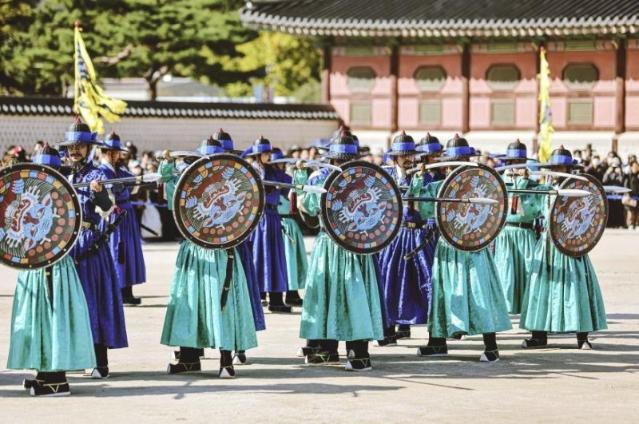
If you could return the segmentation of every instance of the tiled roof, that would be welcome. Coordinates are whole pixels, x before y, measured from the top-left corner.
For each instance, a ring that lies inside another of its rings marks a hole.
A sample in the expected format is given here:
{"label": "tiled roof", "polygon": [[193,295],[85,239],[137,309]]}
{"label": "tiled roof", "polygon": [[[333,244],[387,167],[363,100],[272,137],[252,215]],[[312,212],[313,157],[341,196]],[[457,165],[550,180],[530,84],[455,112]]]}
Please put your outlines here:
{"label": "tiled roof", "polygon": [[[194,118],[211,119],[273,119],[330,120],[335,120],[339,117],[332,106],[320,104],[289,104],[233,103],[167,102],[135,101],[127,101],[128,105],[124,117]],[[0,115],[51,115],[66,116],[73,115],[72,107],[73,103],[72,99],[60,98],[10,97],[0,97]]]}
{"label": "tiled roof", "polygon": [[257,0],[247,3],[240,13],[243,21],[247,25],[291,33],[321,36],[361,36],[365,37],[380,36],[419,38],[493,37],[533,37],[574,36],[594,34],[623,35],[639,33],[639,0],[299,0],[261,1]]}

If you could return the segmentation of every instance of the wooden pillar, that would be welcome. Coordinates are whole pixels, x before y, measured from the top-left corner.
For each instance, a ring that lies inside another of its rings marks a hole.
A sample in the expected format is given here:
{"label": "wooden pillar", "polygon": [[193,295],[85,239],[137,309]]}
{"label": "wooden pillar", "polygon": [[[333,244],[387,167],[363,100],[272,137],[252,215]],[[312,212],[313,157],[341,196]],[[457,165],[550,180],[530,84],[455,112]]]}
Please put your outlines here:
{"label": "wooden pillar", "polygon": [[625,86],[627,62],[627,43],[625,39],[617,39],[616,63],[615,86],[615,108],[616,112],[615,127],[615,134],[613,138],[611,147],[613,151],[618,151],[618,138],[625,130],[625,115],[626,97]]}
{"label": "wooden pillar", "polygon": [[332,47],[329,41],[327,40],[322,47],[323,57],[321,76],[321,101],[324,103],[330,103],[331,97],[331,92],[330,83],[332,64]]}
{"label": "wooden pillar", "polygon": [[399,128],[398,123],[398,94],[399,60],[399,48],[398,43],[394,43],[391,47],[390,66],[390,75],[391,91],[390,96],[391,106],[390,129],[391,133],[397,132]]}
{"label": "wooden pillar", "polygon": [[471,74],[471,58],[470,45],[469,43],[465,43],[462,48],[461,66],[462,88],[462,125],[461,132],[466,133],[470,131],[470,94],[469,85]]}

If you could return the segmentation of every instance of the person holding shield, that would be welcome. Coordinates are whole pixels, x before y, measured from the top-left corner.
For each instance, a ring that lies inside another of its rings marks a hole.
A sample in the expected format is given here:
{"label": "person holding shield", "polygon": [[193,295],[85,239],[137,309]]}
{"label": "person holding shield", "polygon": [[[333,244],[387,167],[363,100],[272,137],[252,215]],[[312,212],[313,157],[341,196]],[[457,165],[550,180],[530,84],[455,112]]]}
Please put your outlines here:
{"label": "person holding shield", "polygon": [[[72,258],[67,255],[52,265],[34,270],[24,270],[19,273],[13,302],[10,345],[7,365],[7,369],[33,369],[37,373],[35,378],[23,380],[23,387],[29,391],[32,396],[63,396],[71,394],[65,371],[95,368],[96,362],[89,313],[86,300],[79,277]],[[41,151],[32,158],[33,163],[59,169],[62,164],[57,150],[45,144]]]}
{"label": "person holding shield", "polygon": [[[576,348],[584,350],[592,350],[592,345],[588,338],[590,332],[607,329],[606,313],[599,283],[593,266],[587,253],[579,256],[571,256],[560,251],[550,239],[549,228],[554,222],[550,222],[551,196],[546,196],[545,213],[545,228],[534,250],[528,286],[524,295],[520,320],[520,327],[532,332],[532,336],[522,342],[522,348],[539,348],[546,347],[548,343],[548,333],[576,333]],[[552,152],[549,163],[543,166],[558,172],[568,173],[577,167],[570,152],[562,146]],[[591,212],[590,208],[573,207],[571,212],[577,214],[583,211],[586,215],[576,216],[574,224],[583,218],[584,223]],[[560,177],[555,179],[552,185],[557,188],[566,177]],[[570,226],[569,217],[565,217],[565,224]]]}
{"label": "person holding shield", "polygon": [[[429,340],[427,345],[418,348],[417,356],[444,356],[448,354],[446,338],[459,338],[465,335],[483,334],[485,350],[480,357],[480,362],[494,362],[500,360],[495,333],[508,330],[512,328],[496,267],[490,249],[485,247],[477,251],[466,251],[453,247],[444,237],[440,237],[437,243],[431,277],[432,293],[432,302],[428,320]],[[457,136],[447,142],[445,157],[439,158],[444,162],[448,161],[463,162],[468,161],[475,153],[465,138]],[[429,197],[436,197],[443,182],[436,181],[427,185],[422,194]],[[446,218],[455,220],[455,215]],[[465,211],[471,211],[472,207]]]}
{"label": "person holding shield", "polygon": [[[348,371],[367,371],[373,369],[367,346],[370,340],[380,340],[383,336],[382,306],[377,279],[376,263],[373,255],[363,255],[352,252],[338,245],[323,229],[319,234],[314,245],[308,269],[300,330],[300,337],[307,340],[307,345],[302,350],[307,365],[330,365],[339,363],[338,345],[339,341],[345,341],[348,359],[344,369]],[[330,161],[332,165],[340,165],[358,157],[358,146],[351,135],[342,134],[339,139],[333,142],[324,157]],[[298,207],[310,215],[316,216],[320,213],[321,203],[319,194],[306,192],[298,192]],[[307,179],[303,169],[295,174],[295,183],[322,186],[332,171],[328,168],[320,168]]]}
{"label": "person holding shield", "polygon": [[[168,346],[179,346],[178,363],[169,363],[167,373],[172,374],[201,371],[201,357],[205,348],[220,349],[220,360],[218,376],[222,378],[234,378],[236,374],[233,364],[232,351],[243,351],[257,346],[256,331],[246,275],[236,247],[222,248],[208,248],[187,238],[180,245],[161,337],[161,343]],[[236,190],[234,179],[225,177],[214,183],[203,179],[201,173],[208,169],[205,164],[189,182],[196,185],[189,188],[205,190],[199,197],[179,198],[166,198],[173,208],[177,201],[185,201],[181,207],[195,211],[194,219],[208,221],[214,213],[225,222],[202,224],[202,230],[219,232],[224,238],[224,232],[234,224],[228,220],[234,218],[225,214],[229,206],[246,196]],[[169,161],[164,161],[160,167],[161,178],[173,188],[169,192],[178,197],[180,187],[173,185],[181,173],[188,173],[190,167],[179,170]],[[207,156],[225,152],[221,142],[213,137],[208,137],[194,156]],[[226,168],[227,173],[234,174],[234,169]]]}

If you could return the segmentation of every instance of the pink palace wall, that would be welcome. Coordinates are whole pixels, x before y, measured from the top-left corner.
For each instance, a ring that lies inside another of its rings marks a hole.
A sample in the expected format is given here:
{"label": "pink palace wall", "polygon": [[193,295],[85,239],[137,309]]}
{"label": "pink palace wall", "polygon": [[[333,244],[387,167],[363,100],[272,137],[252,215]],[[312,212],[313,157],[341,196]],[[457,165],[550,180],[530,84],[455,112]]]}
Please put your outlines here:
{"label": "pink palace wall", "polygon": [[[511,53],[489,53],[481,51],[472,51],[469,87],[470,97],[470,112],[469,121],[471,130],[534,130],[537,117],[537,95],[536,62],[538,53],[531,48]],[[616,113],[615,88],[616,53],[611,42],[606,42],[605,46],[595,51],[557,51],[550,45],[547,54],[553,80],[551,91],[553,122],[556,130],[614,130]],[[461,75],[461,52],[459,50],[435,55],[400,55],[398,85],[398,124],[401,129],[426,129],[419,125],[419,101],[426,99],[439,99],[441,103],[441,124],[431,130],[460,130],[462,124],[463,86]],[[330,92],[331,102],[346,123],[350,123],[350,101],[371,101],[372,124],[367,129],[389,130],[391,123],[391,95],[390,56],[383,54],[375,56],[350,56],[333,54],[330,78]],[[627,55],[626,108],[625,114],[627,130],[639,128],[639,42],[630,40]],[[568,88],[562,81],[563,70],[568,63],[593,63],[598,70],[600,78],[591,91],[577,92]],[[516,64],[522,78],[513,90],[505,91],[493,90],[486,81],[486,71],[495,64]],[[434,93],[421,93],[413,78],[414,71],[422,65],[440,65],[445,71],[447,76],[441,91]],[[354,66],[370,66],[377,74],[371,93],[351,93],[347,84],[347,70]],[[591,98],[593,102],[593,120],[591,125],[570,125],[567,121],[567,109],[570,98]],[[514,127],[497,127],[491,125],[491,101],[499,99],[513,99],[515,103],[515,116]]]}

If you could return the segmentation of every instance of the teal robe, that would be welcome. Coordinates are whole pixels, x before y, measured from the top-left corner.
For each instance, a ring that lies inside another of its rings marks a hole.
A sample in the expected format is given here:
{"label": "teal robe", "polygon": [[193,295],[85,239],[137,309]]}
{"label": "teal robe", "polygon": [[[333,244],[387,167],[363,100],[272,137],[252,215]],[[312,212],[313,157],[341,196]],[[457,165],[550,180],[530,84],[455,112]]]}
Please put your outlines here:
{"label": "teal robe", "polygon": [[20,271],[14,297],[11,327],[11,335],[7,369],[32,369],[44,372],[52,372],[82,369],[95,367],[96,362],[88,308],[84,293],[73,260],[68,255],[51,266],[52,280],[52,293],[50,297],[45,270]]}
{"label": "teal robe", "polygon": [[[300,331],[300,337],[307,339],[326,339],[343,341],[364,340],[378,340],[383,338],[383,328],[381,302],[377,280],[377,275],[373,256],[356,254],[343,249],[332,240],[324,231],[320,231],[313,248],[307,275]],[[319,194],[298,192],[301,205],[306,212],[315,216],[320,212],[320,198]],[[321,186],[329,174],[327,170],[320,170],[309,178],[309,184]],[[295,173],[295,183],[304,183],[306,179],[304,173]]]}
{"label": "teal robe", "polygon": [[[531,267],[530,281],[524,296],[520,321],[520,327],[532,331],[544,331],[560,333],[577,332],[588,332],[607,329],[606,314],[602,294],[596,274],[588,255],[576,258],[561,253],[555,246],[546,230],[536,244]],[[549,213],[550,197],[548,195],[545,212],[547,218]]]}
{"label": "teal robe", "polygon": [[[432,304],[428,321],[429,332],[433,338],[448,338],[458,335],[471,335],[504,331],[512,328],[498,273],[489,248],[485,248],[475,252],[461,251],[452,247],[444,238],[440,237],[437,244],[431,280],[432,290]],[[423,196],[436,197],[442,181],[436,181],[426,186]]]}
{"label": "teal robe", "polygon": [[[494,260],[510,314],[519,314],[528,282],[534,250],[537,240],[534,229],[517,227],[509,224],[526,224],[532,226],[537,218],[542,215],[545,196],[541,195],[525,195],[517,195],[513,201],[513,195],[509,195],[509,209],[507,219],[507,223],[495,240],[495,247]],[[548,187],[537,185],[529,179],[516,177],[515,182],[509,186],[518,189],[543,189]],[[513,212],[513,202],[517,202],[516,208]]]}
{"label": "teal robe", "polygon": [[288,290],[295,290],[304,289],[306,276],[308,267],[308,261],[302,232],[298,224],[294,218],[285,215],[290,214],[290,201],[283,196],[280,196],[280,201],[278,207],[278,213],[282,216],[281,220],[285,246],[285,252],[287,268],[288,286]]}

